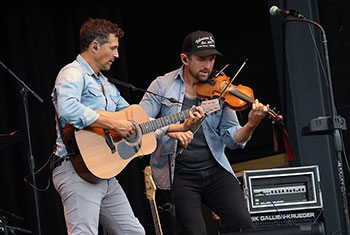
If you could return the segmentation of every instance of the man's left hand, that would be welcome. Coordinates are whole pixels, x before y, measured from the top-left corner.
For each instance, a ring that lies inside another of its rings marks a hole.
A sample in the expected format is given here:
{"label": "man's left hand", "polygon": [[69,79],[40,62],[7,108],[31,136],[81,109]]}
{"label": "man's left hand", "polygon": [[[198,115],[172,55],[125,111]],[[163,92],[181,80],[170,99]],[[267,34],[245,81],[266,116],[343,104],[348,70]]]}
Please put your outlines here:
{"label": "man's left hand", "polygon": [[196,109],[196,111],[195,112],[189,111],[189,115],[190,117],[185,120],[184,123],[184,127],[186,131],[189,130],[190,130],[198,124],[199,124],[204,115],[204,111],[203,111],[202,107],[198,106],[198,107],[193,106],[191,107]]}
{"label": "man's left hand", "polygon": [[262,120],[267,114],[268,108],[269,110],[269,105],[266,105],[266,106],[259,102],[257,98],[252,105],[252,108],[248,116],[248,124],[252,127],[254,128],[257,127]]}

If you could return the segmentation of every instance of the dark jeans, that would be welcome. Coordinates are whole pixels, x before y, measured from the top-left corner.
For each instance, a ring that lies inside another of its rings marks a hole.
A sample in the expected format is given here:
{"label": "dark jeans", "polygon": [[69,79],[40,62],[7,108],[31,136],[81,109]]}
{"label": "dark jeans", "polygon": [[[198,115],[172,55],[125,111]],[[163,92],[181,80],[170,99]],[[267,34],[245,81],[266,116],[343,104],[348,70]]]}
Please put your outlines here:
{"label": "dark jeans", "polygon": [[193,234],[206,234],[206,226],[202,214],[201,203],[206,204],[208,208],[218,215],[226,228],[231,232],[239,231],[242,229],[251,228],[252,224],[250,216],[247,209],[242,190],[238,182],[233,175],[228,172],[220,166],[214,166],[207,169],[198,171],[181,169],[176,169],[173,187],[177,221],[180,234],[192,235]]}

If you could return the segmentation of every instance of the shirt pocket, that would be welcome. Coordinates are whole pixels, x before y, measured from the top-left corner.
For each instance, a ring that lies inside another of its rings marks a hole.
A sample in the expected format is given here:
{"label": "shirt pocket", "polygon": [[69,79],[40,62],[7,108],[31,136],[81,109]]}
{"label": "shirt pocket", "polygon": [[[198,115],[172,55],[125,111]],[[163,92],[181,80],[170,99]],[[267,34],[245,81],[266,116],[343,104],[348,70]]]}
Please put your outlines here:
{"label": "shirt pocket", "polygon": [[214,129],[218,129],[220,124],[222,114],[222,110],[221,109],[216,111],[215,112],[210,114],[207,116],[208,122],[209,125]]}
{"label": "shirt pocket", "polygon": [[82,103],[87,106],[93,109],[104,109],[105,105],[105,98],[101,90],[97,88],[93,87],[88,87],[85,93],[82,97]]}
{"label": "shirt pocket", "polygon": [[94,87],[89,87],[87,90],[87,95],[90,96],[95,97],[99,97],[103,96],[102,90],[98,89]]}
{"label": "shirt pocket", "polygon": [[161,101],[161,114],[162,116],[166,115],[170,115],[170,114],[178,112],[178,106],[179,108],[178,104],[173,103],[168,100],[165,99]]}

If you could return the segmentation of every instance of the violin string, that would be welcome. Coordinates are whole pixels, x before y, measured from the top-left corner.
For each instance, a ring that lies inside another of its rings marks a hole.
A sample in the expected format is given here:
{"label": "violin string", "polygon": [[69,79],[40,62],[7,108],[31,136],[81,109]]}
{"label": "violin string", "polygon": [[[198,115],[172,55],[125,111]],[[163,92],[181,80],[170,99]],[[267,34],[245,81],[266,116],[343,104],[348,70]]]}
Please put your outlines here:
{"label": "violin string", "polygon": [[234,87],[230,87],[228,91],[230,94],[231,92],[231,94],[236,96],[244,101],[245,101],[252,104],[255,101],[252,98],[247,95],[236,88]]}
{"label": "violin string", "polygon": [[[236,96],[244,101],[245,101],[251,104],[254,103],[254,100],[250,97],[236,88],[234,87],[229,87],[231,88],[227,91],[232,94]],[[271,116],[276,120],[276,119],[278,116],[278,114],[272,109],[268,108],[267,113]]]}

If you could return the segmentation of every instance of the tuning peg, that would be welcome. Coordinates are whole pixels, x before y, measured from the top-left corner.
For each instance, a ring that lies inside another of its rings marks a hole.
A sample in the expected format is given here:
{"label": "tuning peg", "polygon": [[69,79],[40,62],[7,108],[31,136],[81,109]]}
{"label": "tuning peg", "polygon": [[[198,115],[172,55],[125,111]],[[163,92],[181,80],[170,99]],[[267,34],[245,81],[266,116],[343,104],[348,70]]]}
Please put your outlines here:
{"label": "tuning peg", "polygon": [[[269,110],[271,111],[269,113],[275,114],[276,107],[275,107]],[[270,119],[271,119],[272,115],[271,115],[267,118]]]}

